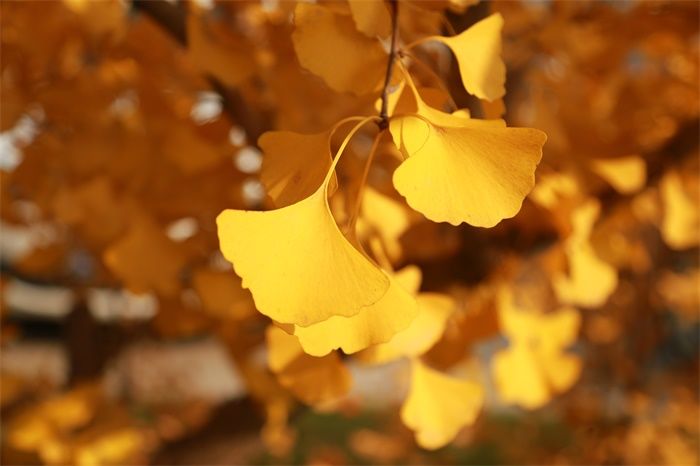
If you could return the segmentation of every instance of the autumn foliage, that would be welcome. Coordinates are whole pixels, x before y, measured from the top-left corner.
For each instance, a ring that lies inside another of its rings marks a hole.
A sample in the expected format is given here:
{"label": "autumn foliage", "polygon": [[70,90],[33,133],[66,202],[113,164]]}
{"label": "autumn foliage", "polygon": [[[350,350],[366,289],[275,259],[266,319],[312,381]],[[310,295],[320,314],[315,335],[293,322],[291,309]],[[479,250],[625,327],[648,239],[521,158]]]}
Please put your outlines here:
{"label": "autumn foliage", "polygon": [[657,1],[506,2],[469,0],[216,1],[66,0],[1,3],[0,155],[2,239],[2,459],[9,464],[492,464],[555,463],[696,464],[699,460],[698,400],[700,180],[698,153],[700,10],[695,2]]}

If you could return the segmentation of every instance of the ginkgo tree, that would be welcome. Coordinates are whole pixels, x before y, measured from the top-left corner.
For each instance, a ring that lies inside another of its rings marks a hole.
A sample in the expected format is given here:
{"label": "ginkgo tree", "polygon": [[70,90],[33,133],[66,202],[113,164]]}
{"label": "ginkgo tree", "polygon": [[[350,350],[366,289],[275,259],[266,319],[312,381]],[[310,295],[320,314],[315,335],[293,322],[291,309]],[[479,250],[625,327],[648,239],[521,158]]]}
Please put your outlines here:
{"label": "ginkgo tree", "polygon": [[[537,129],[507,127],[504,121],[471,118],[468,111],[429,106],[412,78],[410,49],[430,40],[445,44],[454,52],[465,90],[490,102],[504,97],[505,66],[500,56],[501,15],[495,13],[454,37],[429,36],[404,46],[398,20],[403,3],[396,0],[361,6],[362,2],[350,2],[350,16],[323,5],[301,3],[295,7],[294,45],[300,64],[337,90],[378,96],[378,114],[351,116],[320,133],[267,132],[258,141],[265,153],[261,177],[278,208],[265,211],[225,210],[217,219],[221,250],[251,292],[257,309],[273,320],[273,324],[297,338],[302,350],[318,358],[338,349],[349,355],[363,350],[385,352],[376,346],[393,345],[397,355],[414,358],[412,388],[402,414],[407,425],[417,431],[417,440],[426,448],[438,448],[453,439],[460,427],[474,420],[483,395],[480,387],[473,382],[461,382],[427,368],[418,359],[431,346],[423,344],[418,352],[411,347],[429,331],[428,341],[438,336],[426,324],[440,328],[449,314],[444,303],[418,294],[420,280],[411,269],[396,270],[382,265],[386,251],[363,242],[357,235],[357,214],[351,214],[339,225],[328,202],[333,190],[343,190],[334,173],[352,138],[373,123],[378,130],[365,158],[365,169],[352,202],[356,209],[362,204],[367,175],[382,137],[389,135],[401,160],[393,175],[393,184],[409,206],[433,221],[489,227],[516,215],[535,182],[535,172],[547,136]],[[330,143],[335,133],[346,134],[334,155]],[[390,31],[388,53],[382,46],[382,32]],[[453,418],[455,410],[467,410]]]}
{"label": "ginkgo tree", "polygon": [[[698,5],[692,2],[506,2],[463,0],[230,1],[226,0],[59,0],[51,2],[0,2],[0,183],[2,327],[2,461],[14,464],[134,464],[183,462],[181,447],[194,454],[192,462],[215,462],[210,441],[225,429],[225,449],[272,455],[274,463],[456,464],[498,462],[485,447],[498,444],[500,463],[697,463],[697,353],[699,209],[698,144]],[[347,431],[332,447],[306,422],[311,419],[331,434]]]}

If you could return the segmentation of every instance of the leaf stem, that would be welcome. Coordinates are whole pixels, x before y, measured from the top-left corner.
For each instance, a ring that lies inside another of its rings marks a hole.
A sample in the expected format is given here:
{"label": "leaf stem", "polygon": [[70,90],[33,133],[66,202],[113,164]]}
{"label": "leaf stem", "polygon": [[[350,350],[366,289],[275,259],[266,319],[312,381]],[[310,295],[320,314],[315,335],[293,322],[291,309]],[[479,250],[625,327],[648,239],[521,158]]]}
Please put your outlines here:
{"label": "leaf stem", "polygon": [[382,93],[382,98],[380,114],[379,113],[380,121],[377,123],[381,131],[387,128],[389,120],[388,113],[388,91],[392,76],[393,66],[397,53],[397,49],[396,45],[398,32],[398,0],[389,0],[391,11],[392,32],[390,49],[387,64],[387,68]]}
{"label": "leaf stem", "polygon": [[[350,140],[361,128],[365,124],[373,120],[378,121],[378,117],[374,116],[371,116],[360,119],[362,120],[354,126],[346,136],[333,159],[331,166],[324,180],[325,189],[327,194],[328,185],[338,162]],[[346,122],[354,121],[356,117],[351,117],[340,122],[337,126]],[[333,131],[338,129],[334,127]]]}
{"label": "leaf stem", "polygon": [[348,221],[348,229],[352,231],[355,227],[356,222],[360,212],[364,189],[366,185],[371,165],[380,142],[382,133],[380,132],[375,137],[366,160],[355,201],[352,212]]}

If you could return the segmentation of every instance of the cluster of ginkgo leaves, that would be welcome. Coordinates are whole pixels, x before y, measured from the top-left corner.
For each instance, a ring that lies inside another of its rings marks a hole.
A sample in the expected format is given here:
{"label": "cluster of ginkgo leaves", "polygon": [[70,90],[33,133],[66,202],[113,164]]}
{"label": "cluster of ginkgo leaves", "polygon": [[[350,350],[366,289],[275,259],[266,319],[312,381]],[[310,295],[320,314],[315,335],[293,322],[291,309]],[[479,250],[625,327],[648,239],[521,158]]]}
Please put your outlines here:
{"label": "cluster of ginkgo leaves", "polygon": [[[277,208],[269,211],[225,210],[217,219],[221,250],[252,294],[258,311],[274,320],[268,334],[271,368],[284,379],[300,351],[318,358],[337,356],[331,352],[340,348],[346,355],[363,351],[364,359],[377,362],[408,356],[412,361],[412,387],[401,413],[404,422],[416,432],[418,443],[427,448],[439,448],[451,440],[462,426],[474,421],[484,396],[478,383],[453,377],[426,366],[419,357],[440,337],[452,305],[448,296],[420,292],[420,272],[414,266],[392,271],[380,243],[362,242],[357,234],[357,222],[367,171],[382,137],[388,132],[402,160],[393,174],[393,185],[411,207],[433,221],[489,228],[517,213],[535,181],[535,171],[547,136],[537,129],[507,127],[503,120],[471,118],[468,110],[433,107],[412,79],[410,49],[428,41],[445,43],[454,53],[465,90],[482,100],[495,101],[504,96],[505,66],[500,56],[502,17],[495,13],[453,37],[431,36],[403,45],[396,21],[404,2],[379,2],[349,1],[351,15],[346,15],[330,6],[299,3],[295,10],[294,46],[301,64],[337,91],[378,94],[379,115],[350,117],[315,135],[271,130],[258,140],[264,154],[261,178]],[[331,212],[328,197],[343,186],[334,175],[337,165],[354,135],[373,122],[380,128],[365,159],[366,167],[354,200],[356,210],[339,225]],[[331,138],[353,123],[335,154],[331,154]],[[543,357],[557,356],[562,347],[558,340]],[[514,325],[515,334],[529,327],[538,332],[537,324]],[[571,382],[570,375],[562,375],[564,388]],[[381,46],[388,33],[389,52]],[[572,337],[560,335],[565,347]],[[513,357],[530,355],[514,350]]]}

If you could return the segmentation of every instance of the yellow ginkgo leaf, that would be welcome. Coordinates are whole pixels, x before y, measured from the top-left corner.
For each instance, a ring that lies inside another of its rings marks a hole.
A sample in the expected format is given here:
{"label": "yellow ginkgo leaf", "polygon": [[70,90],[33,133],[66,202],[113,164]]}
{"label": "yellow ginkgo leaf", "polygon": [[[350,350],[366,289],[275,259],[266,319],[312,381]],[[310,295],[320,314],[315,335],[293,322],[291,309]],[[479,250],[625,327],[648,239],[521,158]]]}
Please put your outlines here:
{"label": "yellow ginkgo leaf", "polygon": [[499,13],[495,13],[475,24],[457,36],[449,37],[434,36],[430,38],[444,43],[452,50],[457,60],[463,84],[467,91],[481,99],[493,101],[502,97],[505,93],[505,82],[506,72],[505,65],[500,56],[501,52],[501,30],[503,26],[503,18]]}
{"label": "yellow ginkgo leaf", "polygon": [[575,177],[568,173],[549,173],[541,176],[536,185],[530,194],[529,199],[541,206],[550,209],[554,209],[563,199],[575,197],[580,192],[580,188]]}
{"label": "yellow ginkgo leaf", "polygon": [[383,0],[348,0],[353,19],[358,30],[369,37],[373,38],[378,37],[385,38],[391,34],[391,20],[387,6]]}
{"label": "yellow ginkgo leaf", "polygon": [[418,306],[416,300],[412,295],[409,286],[401,286],[407,282],[415,282],[416,274],[420,283],[420,269],[414,266],[410,266],[397,273],[395,278],[390,278],[391,284],[386,294],[378,302],[364,308],[357,314],[350,317],[334,316],[322,322],[306,327],[294,326],[294,332],[305,352],[315,356],[322,356],[335,349],[341,348],[347,354],[355,353],[372,345],[387,342],[395,335],[409,326],[418,313]]}
{"label": "yellow ginkgo leaf", "polygon": [[440,338],[444,331],[447,320],[454,309],[454,301],[448,296],[435,293],[421,293],[418,297],[418,315],[405,330],[398,333],[388,342],[371,347],[361,354],[361,358],[365,361],[377,364],[388,362],[401,357],[415,357],[423,354],[431,348]]}
{"label": "yellow ginkgo leaf", "polygon": [[670,170],[665,174],[660,183],[660,193],[664,211],[660,230],[665,243],[673,249],[680,250],[696,246],[700,243],[700,211],[698,201],[698,194],[700,190],[700,184],[697,177],[693,179],[695,189],[694,193],[684,185],[683,180],[676,170]]}
{"label": "yellow ginkgo leaf", "polygon": [[404,423],[415,432],[416,439],[419,445],[427,449],[437,449],[447,444],[454,439],[460,429],[474,422],[483,403],[483,391],[480,385],[472,381],[458,379],[441,373],[426,366],[418,360],[414,360],[412,364],[411,385],[409,394],[401,409],[401,417]]}
{"label": "yellow ginkgo leaf", "polygon": [[322,78],[333,89],[339,92],[352,92],[356,94],[365,94],[378,90],[386,69],[387,56],[377,39],[370,38],[356,30],[351,17],[336,13],[323,6],[299,2],[295,10],[295,30],[292,36],[295,50],[300,63],[305,68]]}
{"label": "yellow ginkgo leaf", "polygon": [[114,275],[124,282],[125,286],[135,293],[143,293],[155,291],[165,296],[172,296],[179,290],[180,274],[187,258],[177,243],[173,242],[155,222],[149,218],[140,216],[133,220],[133,225],[125,235],[107,248],[104,253],[104,262]]}
{"label": "yellow ginkgo leaf", "polygon": [[276,373],[280,373],[292,363],[296,359],[303,356],[304,352],[297,338],[285,332],[281,329],[273,325],[269,325],[266,330],[267,354],[269,368]]}
{"label": "yellow ginkgo leaf", "polygon": [[335,315],[348,317],[356,314],[364,307],[376,303],[389,288],[389,279],[361,253],[352,246],[339,230],[328,206],[325,183],[309,197],[295,204],[267,212],[227,210],[218,215],[217,222],[221,248],[225,257],[232,263],[237,274],[242,277],[244,287],[250,289],[259,311],[279,322],[306,326],[323,321]]}
{"label": "yellow ginkgo leaf", "polygon": [[[429,117],[409,116],[397,118],[391,122],[390,129],[396,145],[409,157],[395,171],[393,177],[394,186],[406,199],[409,205],[433,221],[450,223],[456,225],[465,222],[475,226],[492,227],[503,219],[512,217],[519,211],[523,200],[533,187],[535,180],[534,171],[542,156],[542,147],[546,139],[545,134],[538,130],[526,128],[506,128],[501,120],[481,121],[443,114],[441,126],[434,124]],[[451,121],[455,126],[443,125]]]}
{"label": "yellow ginkgo leaf", "polygon": [[590,199],[582,204],[571,213],[572,232],[565,242],[565,249],[569,265],[567,274],[562,273],[554,276],[552,282],[557,296],[562,303],[586,307],[596,307],[605,303],[617,286],[618,278],[616,269],[599,258],[595,252],[590,242],[591,232],[600,212],[600,202],[596,199]]}
{"label": "yellow ginkgo leaf", "polygon": [[617,287],[618,278],[616,269],[599,258],[589,243],[573,243],[566,244],[566,251],[568,259],[569,269],[568,274],[555,275],[552,282],[558,298],[563,303],[591,308],[603,305]]}
{"label": "yellow ginkgo leaf", "polygon": [[635,192],[642,188],[646,181],[646,163],[640,156],[630,156],[612,159],[601,159],[592,161],[591,166],[592,170],[613,187],[614,189],[622,194],[630,194]]}
{"label": "yellow ginkgo leaf", "polygon": [[397,260],[401,257],[402,249],[399,239],[412,223],[412,211],[403,204],[388,196],[382,194],[368,186],[365,190],[362,200],[362,213],[358,226],[361,237],[365,230],[375,231],[379,234],[387,256],[392,260]]}
{"label": "yellow ginkgo leaf", "polygon": [[[355,316],[363,307],[375,304],[387,291],[390,285],[387,275],[352,245],[339,229],[329,209],[327,192],[334,166],[332,166],[322,184],[308,197],[292,205],[267,212],[235,210],[225,210],[216,218],[221,251],[241,278],[243,287],[250,289],[258,310],[279,323],[307,326],[326,320],[333,316]],[[336,158],[340,156],[353,134],[370,119],[368,118],[356,125],[343,142]]]}
{"label": "yellow ginkgo leaf", "polygon": [[[271,131],[263,134],[257,142],[263,152],[263,157],[260,178],[268,193],[278,207],[287,206],[307,197],[314,193],[322,182],[331,165],[332,159],[330,151],[330,131],[314,134],[301,134],[288,131]],[[333,175],[332,188],[335,184],[335,175]]]}
{"label": "yellow ginkgo leaf", "polygon": [[289,390],[302,401],[311,405],[339,398],[350,390],[351,378],[349,371],[342,363],[336,352],[319,358],[308,355],[304,353],[296,337],[288,334],[281,329],[272,325],[267,328],[266,336],[268,351],[268,363],[272,371],[276,373],[279,383]]}
{"label": "yellow ginkgo leaf", "polygon": [[230,86],[237,86],[249,77],[255,70],[256,64],[254,58],[242,37],[236,37],[230,34],[228,29],[224,28],[214,29],[214,21],[210,21],[205,17],[206,13],[196,8],[188,15],[186,24],[187,30],[188,53],[194,63],[204,72],[210,74]]}
{"label": "yellow ginkgo leaf", "polygon": [[549,314],[543,314],[531,309],[522,309],[514,305],[512,291],[501,287],[498,300],[501,329],[509,341],[509,347],[497,353],[492,360],[492,367],[495,383],[501,397],[504,401],[532,409],[542,406],[555,394],[565,391],[578,379],[581,369],[581,361],[577,356],[567,353],[566,349],[575,342],[580,326],[580,315],[576,309],[566,307]]}
{"label": "yellow ginkgo leaf", "polygon": [[541,371],[534,353],[523,346],[513,346],[499,352],[493,357],[492,366],[494,381],[498,388],[498,392],[502,400],[507,403],[516,404],[529,409],[537,408],[547,403],[551,397],[547,382]]}

